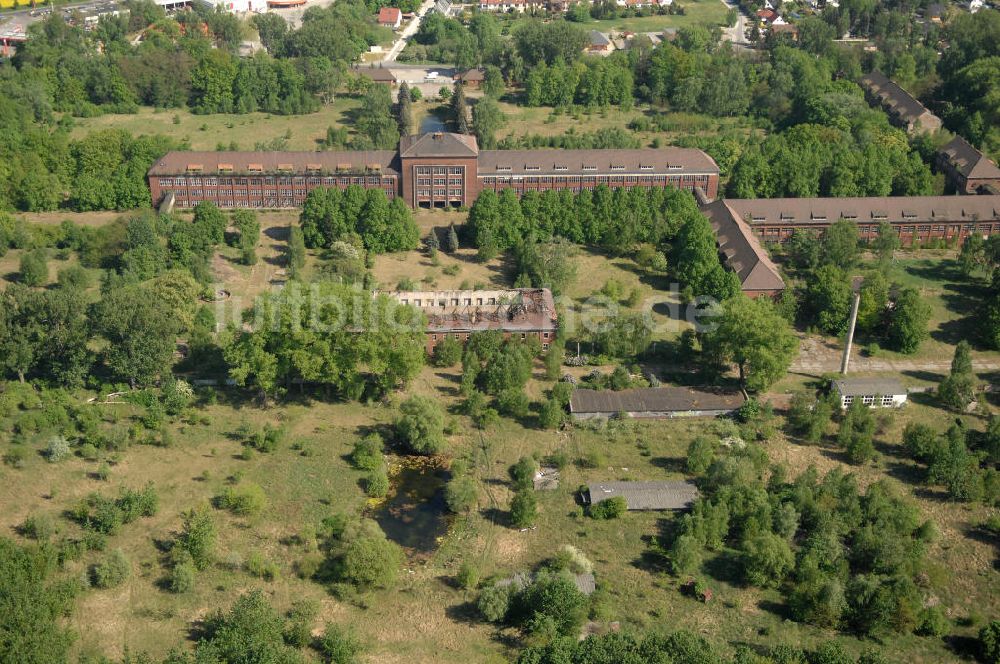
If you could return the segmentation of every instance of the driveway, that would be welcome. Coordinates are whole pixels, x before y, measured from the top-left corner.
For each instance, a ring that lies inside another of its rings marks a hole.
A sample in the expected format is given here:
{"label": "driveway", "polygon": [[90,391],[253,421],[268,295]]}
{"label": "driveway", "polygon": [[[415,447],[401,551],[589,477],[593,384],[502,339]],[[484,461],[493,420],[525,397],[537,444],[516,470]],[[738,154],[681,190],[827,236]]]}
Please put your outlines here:
{"label": "driveway", "polygon": [[422,20],[435,5],[434,0],[426,0],[418,10],[417,15],[404,28],[390,50],[383,57],[383,62],[394,62],[410,40],[418,31]]}

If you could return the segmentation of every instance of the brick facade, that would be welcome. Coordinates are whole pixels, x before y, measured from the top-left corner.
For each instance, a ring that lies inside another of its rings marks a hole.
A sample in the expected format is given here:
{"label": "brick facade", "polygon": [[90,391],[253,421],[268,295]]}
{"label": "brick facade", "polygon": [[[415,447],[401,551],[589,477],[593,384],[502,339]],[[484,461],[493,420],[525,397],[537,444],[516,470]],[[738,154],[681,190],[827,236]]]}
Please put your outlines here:
{"label": "brick facade", "polygon": [[148,176],[153,205],[158,206],[170,192],[177,208],[190,208],[202,201],[211,201],[223,208],[300,208],[310,190],[319,187],[341,187],[353,185],[384,190],[390,198],[400,196],[411,207],[448,207],[471,206],[482,189],[512,189],[519,195],[527,191],[596,189],[600,184],[611,188],[632,187],[672,187],[690,191],[701,190],[709,201],[718,194],[719,170],[713,159],[700,150],[680,148],[629,150],[534,150],[480,151],[473,136],[443,133],[403,137],[398,151],[343,152],[170,152],[151,167]]}

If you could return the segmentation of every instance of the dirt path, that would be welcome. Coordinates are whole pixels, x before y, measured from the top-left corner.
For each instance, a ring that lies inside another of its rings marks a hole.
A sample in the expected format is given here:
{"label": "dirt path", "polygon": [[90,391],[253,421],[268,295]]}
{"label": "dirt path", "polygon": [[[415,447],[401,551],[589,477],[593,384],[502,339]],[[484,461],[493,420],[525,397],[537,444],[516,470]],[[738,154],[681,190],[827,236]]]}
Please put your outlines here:
{"label": "dirt path", "polygon": [[[906,359],[871,357],[863,356],[856,345],[852,351],[849,370],[856,372],[931,373],[945,375],[950,370],[951,357],[944,357],[917,359]],[[839,371],[843,350],[842,346],[832,344],[814,337],[808,337],[801,340],[799,354],[789,370],[795,373],[818,376],[822,374]],[[973,367],[979,372],[1000,371],[1000,359],[973,360]]]}
{"label": "dirt path", "polygon": [[[248,268],[240,265],[230,256],[217,252],[213,258],[212,269],[219,288],[228,291],[230,295],[226,309],[226,317],[237,321],[240,313],[250,307],[258,296],[269,290],[281,288],[287,280],[286,268],[287,244],[292,222],[290,218],[270,219],[262,216],[261,221],[262,231],[257,246],[258,263]],[[220,324],[225,325],[228,320],[217,320]]]}

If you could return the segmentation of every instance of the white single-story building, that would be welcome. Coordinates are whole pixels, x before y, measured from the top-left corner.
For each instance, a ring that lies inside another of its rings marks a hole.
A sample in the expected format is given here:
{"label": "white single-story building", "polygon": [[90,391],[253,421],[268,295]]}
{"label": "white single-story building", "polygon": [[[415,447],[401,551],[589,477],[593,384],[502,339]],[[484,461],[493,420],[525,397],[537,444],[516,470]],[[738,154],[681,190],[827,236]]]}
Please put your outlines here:
{"label": "white single-story building", "polygon": [[906,404],[908,391],[899,381],[891,378],[853,377],[833,381],[833,390],[840,398],[841,408],[846,409],[856,400],[861,400],[863,404],[873,408],[896,408]]}

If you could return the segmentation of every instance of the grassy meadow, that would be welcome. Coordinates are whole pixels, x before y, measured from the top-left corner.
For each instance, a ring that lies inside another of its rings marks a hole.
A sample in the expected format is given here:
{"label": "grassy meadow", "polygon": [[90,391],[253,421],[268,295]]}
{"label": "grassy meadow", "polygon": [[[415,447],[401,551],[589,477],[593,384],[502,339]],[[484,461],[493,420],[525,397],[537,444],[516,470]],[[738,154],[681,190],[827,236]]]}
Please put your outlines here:
{"label": "grassy meadow", "polygon": [[[51,464],[40,453],[50,434],[25,422],[25,411],[0,408],[0,453],[20,446],[29,451],[23,467],[0,466],[0,528],[15,539],[28,516],[48,517],[60,535],[81,536],[82,530],[66,513],[93,491],[112,497],[123,487],[156,486],[160,507],[157,515],[130,523],[108,538],[107,551],[121,547],[131,562],[131,577],[119,588],[86,591],[78,599],[71,618],[77,654],[121,657],[126,648],[160,657],[186,643],[199,621],[248,590],[262,587],[278,610],[286,611],[296,599],[313,598],[321,604],[317,632],[325,622],[351,626],[365,646],[364,662],[505,662],[525,643],[518,632],[483,623],[474,609],[475,593],[460,590],[453,579],[463,561],[476,562],[485,577],[531,569],[569,543],[593,560],[599,588],[587,630],[605,631],[615,622],[627,629],[690,629],[730,652],[742,644],[763,647],[781,642],[809,647],[833,637],[855,654],[872,642],[789,621],[780,592],[747,587],[735,576],[735,550],[706,559],[701,571],[716,595],[707,605],[680,594],[680,580],[665,573],[649,554],[651,542],[676,518],[672,514],[632,512],[617,520],[597,521],[584,517],[576,488],[591,481],[682,478],[687,446],[695,436],[722,432],[723,423],[703,419],[573,425],[557,431],[539,430],[534,413],[481,432],[458,409],[460,368],[426,368],[408,389],[385,403],[343,403],[293,391],[284,399],[263,409],[237,389],[206,392],[193,410],[169,424],[169,446],[143,444],[141,409],[125,403],[85,403],[92,393],[66,395],[72,403],[99,410],[102,427],[137,430],[137,441],[125,450]],[[379,506],[365,497],[359,472],[345,458],[359,436],[391,426],[399,402],[409,394],[429,395],[445,407],[454,425],[443,458],[470,460],[478,488],[477,507],[467,515],[447,517],[447,532],[431,552],[411,552],[396,588],[347,597],[335,596],[323,585],[297,576],[299,564],[315,556],[305,537],[325,517],[338,512],[375,515]],[[900,448],[901,431],[909,420],[940,426],[955,416],[917,394],[903,411],[882,420],[877,438],[879,458],[864,466],[849,466],[834,444],[802,445],[778,432],[763,444],[772,461],[787,463],[793,476],[815,465],[821,473],[837,467],[856,474],[862,487],[885,476],[897,483],[937,525],[942,536],[928,549],[925,596],[943,605],[952,621],[951,643],[959,644],[1000,611],[1000,576],[996,574],[997,544],[976,529],[989,510],[946,501],[941,490],[921,485],[919,470]],[[207,503],[230,485],[251,482],[261,485],[269,499],[262,513],[249,519],[212,509],[218,535],[215,565],[198,574],[194,592],[178,595],[166,591],[166,546],[180,530],[181,512]],[[453,256],[440,253],[436,264],[422,251],[377,257],[373,270],[378,286],[391,287],[404,276],[431,288],[455,288],[464,284],[507,285],[511,276],[500,260],[479,264],[468,249]],[[965,292],[944,260],[919,254],[898,259],[893,277],[919,287],[934,301],[937,352],[951,354],[948,330],[969,312],[958,306],[952,292]],[[280,276],[281,230],[293,222],[294,212],[262,212],[261,261],[253,269],[233,264],[232,248],[222,248],[214,263],[220,282],[247,302]],[[558,490],[538,493],[539,517],[535,528],[522,532],[509,526],[507,508],[512,495],[507,470],[523,454],[541,457],[559,453],[568,458]],[[660,288],[629,261],[580,249],[576,279],[566,293],[573,307],[612,278],[649,296]],[[948,641],[905,635],[881,644],[892,660],[924,664],[959,661]],[[285,429],[282,444],[272,453],[243,454],[237,430],[268,425]],[[465,220],[462,212],[420,211],[416,218],[423,232]],[[549,387],[539,363],[525,390],[534,401],[542,398]],[[255,557],[276,565],[273,581],[251,576],[245,563]],[[92,552],[69,564],[66,575],[81,575],[103,555]],[[790,375],[774,391],[798,389],[810,378]],[[0,275],[16,269],[16,250],[0,261]],[[311,254],[306,272],[320,270],[321,258]],[[969,427],[984,427],[982,416],[968,415]]]}

